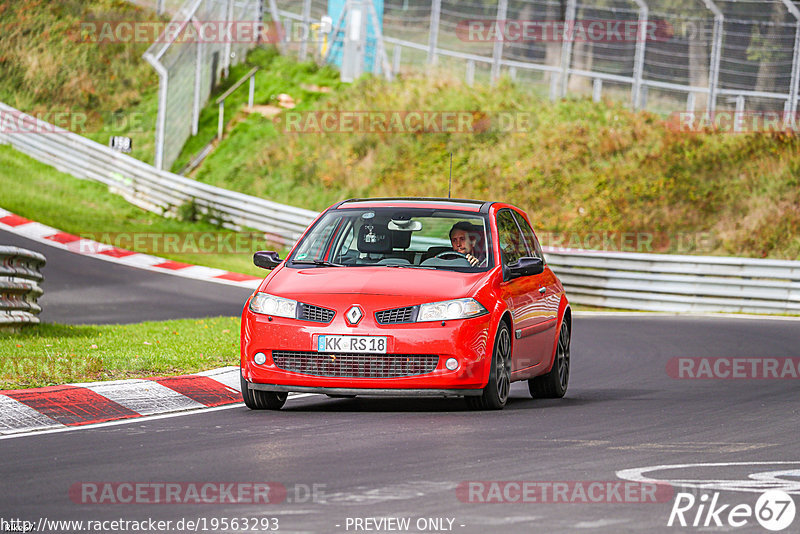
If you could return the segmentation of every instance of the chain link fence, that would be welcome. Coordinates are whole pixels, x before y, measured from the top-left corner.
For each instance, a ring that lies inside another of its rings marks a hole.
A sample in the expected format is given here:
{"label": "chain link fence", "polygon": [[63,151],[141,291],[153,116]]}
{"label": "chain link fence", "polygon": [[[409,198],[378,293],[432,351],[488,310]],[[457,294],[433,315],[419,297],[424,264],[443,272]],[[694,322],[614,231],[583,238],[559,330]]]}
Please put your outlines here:
{"label": "chain link fence", "polygon": [[[797,112],[800,67],[800,2],[789,0],[385,0],[383,7],[383,37],[393,72],[423,69],[432,64],[451,69],[471,85],[477,81],[493,83],[503,74],[532,85],[554,98],[570,94],[592,95],[596,99],[608,96],[627,100],[633,107],[660,112],[714,110]],[[284,24],[316,24],[327,14],[327,0],[273,0],[274,9]],[[282,48],[306,57],[329,45],[323,36],[309,44],[296,42],[288,34]],[[633,34],[625,35],[624,28],[633,28]]]}
{"label": "chain link fence", "polygon": [[[248,50],[257,44],[256,39],[238,39],[225,37],[225,25],[230,24],[260,22],[263,18],[261,0],[188,0],[177,9],[168,28],[143,56],[159,73],[159,108],[156,129],[156,147],[155,166],[160,169],[169,169],[179,155],[188,136],[197,134],[200,111],[215,85],[228,74],[230,67],[243,60]],[[210,38],[198,35],[198,27],[202,28],[206,36],[210,30],[216,37]],[[202,23],[210,23],[211,30]]]}

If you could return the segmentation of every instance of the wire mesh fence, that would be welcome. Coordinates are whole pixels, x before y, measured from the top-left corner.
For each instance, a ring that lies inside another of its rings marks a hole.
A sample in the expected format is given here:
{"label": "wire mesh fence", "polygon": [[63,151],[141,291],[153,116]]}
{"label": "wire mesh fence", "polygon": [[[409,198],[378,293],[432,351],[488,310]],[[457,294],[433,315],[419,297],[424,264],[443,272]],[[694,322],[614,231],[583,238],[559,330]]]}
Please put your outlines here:
{"label": "wire mesh fence", "polygon": [[[800,2],[793,0],[387,0],[383,2],[382,33],[393,72],[401,72],[433,64],[452,69],[470,84],[483,81],[494,83],[502,75],[540,85],[553,98],[569,94],[591,95],[597,99],[607,96],[624,99],[634,107],[663,112],[687,110],[797,111],[800,68]],[[277,17],[288,23],[318,24],[327,13],[326,0],[276,0]],[[288,38],[284,45],[289,52],[320,57],[319,49],[328,45],[323,34],[304,47]]]}
{"label": "wire mesh fence", "polygon": [[247,38],[239,38],[237,31],[242,27],[230,26],[242,23],[255,26],[263,20],[261,0],[188,0],[178,8],[166,30],[147,51],[143,56],[158,72],[160,80],[158,117],[156,131],[156,149],[155,166],[160,169],[168,169],[179,155],[186,140],[189,136],[197,133],[200,110],[207,100],[213,88],[222,78],[226,77],[231,66],[243,60],[248,50],[257,44],[258,31],[250,31]]}

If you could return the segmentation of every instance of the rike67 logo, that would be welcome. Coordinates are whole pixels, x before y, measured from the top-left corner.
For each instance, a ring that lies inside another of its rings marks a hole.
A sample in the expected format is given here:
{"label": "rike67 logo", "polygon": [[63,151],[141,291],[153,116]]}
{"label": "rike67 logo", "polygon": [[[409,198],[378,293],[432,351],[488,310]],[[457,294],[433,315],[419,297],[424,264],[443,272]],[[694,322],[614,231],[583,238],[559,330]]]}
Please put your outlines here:
{"label": "rike67 logo", "polygon": [[720,504],[720,492],[715,492],[711,495],[704,493],[697,497],[691,493],[677,493],[667,525],[686,527],[728,527],[737,528],[759,524],[764,528],[771,531],[781,531],[791,525],[795,517],[796,509],[792,497],[783,490],[767,490],[760,495],[754,506],[743,503],[734,505],[728,504]]}

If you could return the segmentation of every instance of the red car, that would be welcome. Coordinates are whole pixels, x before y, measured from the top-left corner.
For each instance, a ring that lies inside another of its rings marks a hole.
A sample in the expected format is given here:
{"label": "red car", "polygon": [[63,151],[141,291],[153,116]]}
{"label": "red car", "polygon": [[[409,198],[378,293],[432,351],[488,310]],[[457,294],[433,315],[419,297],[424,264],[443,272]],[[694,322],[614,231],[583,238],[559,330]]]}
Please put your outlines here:
{"label": "red car", "polygon": [[243,309],[241,337],[241,380],[243,400],[250,409],[281,409],[289,392],[323,393],[335,398],[362,395],[417,396],[463,396],[472,409],[503,409],[508,399],[511,381],[526,380],[534,397],[563,397],[569,384],[571,311],[563,286],[544,261],[543,252],[524,212],[509,204],[471,200],[392,198],[388,199],[352,199],[332,205],[313,222],[283,262],[275,252],[256,252],[254,264],[272,270]]}

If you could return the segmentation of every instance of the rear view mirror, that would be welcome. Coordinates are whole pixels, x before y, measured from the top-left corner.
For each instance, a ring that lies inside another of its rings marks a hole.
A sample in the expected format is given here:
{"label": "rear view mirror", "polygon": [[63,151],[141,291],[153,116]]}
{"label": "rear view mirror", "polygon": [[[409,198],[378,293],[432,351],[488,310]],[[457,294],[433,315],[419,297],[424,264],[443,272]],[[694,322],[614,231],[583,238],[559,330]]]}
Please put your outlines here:
{"label": "rear view mirror", "polygon": [[544,264],[542,258],[530,257],[522,257],[516,263],[509,266],[509,274],[511,278],[523,276],[537,275],[542,273],[544,269]]}
{"label": "rear view mirror", "polygon": [[270,270],[278,266],[282,261],[280,258],[278,253],[274,251],[259,251],[254,253],[253,260],[255,266]]}
{"label": "rear view mirror", "polygon": [[394,219],[388,222],[388,229],[398,231],[417,231],[421,230],[423,226],[421,221],[413,220],[404,220]]}

